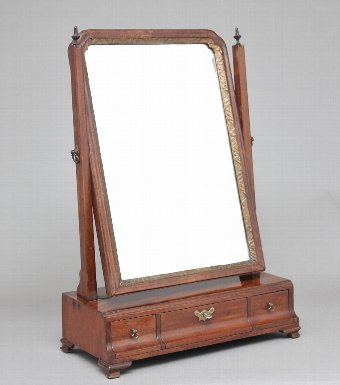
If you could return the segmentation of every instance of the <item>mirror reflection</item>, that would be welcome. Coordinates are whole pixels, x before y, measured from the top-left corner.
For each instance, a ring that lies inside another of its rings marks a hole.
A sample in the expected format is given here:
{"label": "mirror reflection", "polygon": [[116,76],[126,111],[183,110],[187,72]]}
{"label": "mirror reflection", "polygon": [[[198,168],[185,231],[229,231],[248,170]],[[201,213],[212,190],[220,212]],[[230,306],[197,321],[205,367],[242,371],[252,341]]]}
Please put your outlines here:
{"label": "mirror reflection", "polygon": [[144,277],[218,265],[225,265],[248,260],[249,256],[230,147],[213,53],[205,44],[165,44],[161,45],[90,45],[85,55],[107,190],[122,279]]}

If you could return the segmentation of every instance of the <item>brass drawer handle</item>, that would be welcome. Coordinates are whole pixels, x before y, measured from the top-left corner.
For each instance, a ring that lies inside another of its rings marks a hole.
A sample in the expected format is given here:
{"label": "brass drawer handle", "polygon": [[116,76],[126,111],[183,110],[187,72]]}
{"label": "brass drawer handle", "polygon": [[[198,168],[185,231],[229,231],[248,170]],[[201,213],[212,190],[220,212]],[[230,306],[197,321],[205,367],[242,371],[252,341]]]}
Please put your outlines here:
{"label": "brass drawer handle", "polygon": [[273,312],[275,311],[275,307],[273,303],[269,302],[266,307],[269,312]]}
{"label": "brass drawer handle", "polygon": [[131,338],[133,338],[138,339],[139,337],[138,330],[136,329],[131,329],[130,334]]}
{"label": "brass drawer handle", "polygon": [[213,314],[215,310],[212,306],[210,309],[211,310],[202,310],[200,313],[197,309],[194,313],[195,316],[197,316],[199,321],[206,321],[213,318]]}

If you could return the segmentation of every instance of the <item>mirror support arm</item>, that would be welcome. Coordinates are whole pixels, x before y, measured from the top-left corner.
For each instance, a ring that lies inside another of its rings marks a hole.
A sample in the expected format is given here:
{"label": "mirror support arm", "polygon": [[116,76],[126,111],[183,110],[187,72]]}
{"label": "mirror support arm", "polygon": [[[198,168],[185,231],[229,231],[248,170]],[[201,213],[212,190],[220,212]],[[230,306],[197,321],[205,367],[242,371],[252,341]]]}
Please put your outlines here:
{"label": "mirror support arm", "polygon": [[85,86],[83,76],[83,54],[81,48],[71,43],[68,49],[71,72],[72,94],[74,133],[75,144],[78,148],[78,161],[76,165],[78,205],[81,265],[79,276],[79,284],[77,290],[77,296],[89,301],[97,299],[97,290],[94,241],[93,212],[93,201],[92,182],[90,169],[89,148],[86,131],[87,124],[86,119]]}
{"label": "mirror support arm", "polygon": [[246,75],[245,52],[244,45],[241,45],[239,41],[241,37],[237,27],[235,33],[234,39],[235,38],[237,42],[232,48],[233,54],[234,81],[236,101],[238,109],[245,150],[250,182],[250,185],[255,203],[254,173],[253,171],[252,148],[253,139],[251,135],[250,126],[249,106],[248,102],[247,79]]}

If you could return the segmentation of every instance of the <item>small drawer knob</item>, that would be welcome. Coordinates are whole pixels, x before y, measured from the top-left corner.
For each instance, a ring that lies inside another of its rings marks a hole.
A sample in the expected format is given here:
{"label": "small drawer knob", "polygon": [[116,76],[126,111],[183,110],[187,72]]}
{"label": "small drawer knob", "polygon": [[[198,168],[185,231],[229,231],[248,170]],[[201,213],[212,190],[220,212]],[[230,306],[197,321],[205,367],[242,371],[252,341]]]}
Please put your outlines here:
{"label": "small drawer knob", "polygon": [[131,329],[130,334],[131,338],[133,338],[138,339],[139,337],[138,330],[136,329]]}
{"label": "small drawer knob", "polygon": [[197,309],[194,313],[195,316],[197,316],[199,321],[206,321],[213,318],[213,314],[215,310],[212,306],[209,310],[202,310],[200,313]]}
{"label": "small drawer knob", "polygon": [[275,307],[273,303],[269,302],[266,307],[269,312],[271,312],[275,311]]}

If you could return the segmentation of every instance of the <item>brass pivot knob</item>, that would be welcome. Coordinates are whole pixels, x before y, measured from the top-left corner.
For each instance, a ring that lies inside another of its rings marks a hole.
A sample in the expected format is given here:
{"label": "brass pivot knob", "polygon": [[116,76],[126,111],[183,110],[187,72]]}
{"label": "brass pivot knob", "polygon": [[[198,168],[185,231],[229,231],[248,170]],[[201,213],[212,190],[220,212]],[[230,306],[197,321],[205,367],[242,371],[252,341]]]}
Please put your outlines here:
{"label": "brass pivot knob", "polygon": [[77,145],[75,145],[75,148],[70,152],[71,154],[71,156],[73,160],[76,164],[80,162],[80,154],[79,149]]}
{"label": "brass pivot knob", "polygon": [[197,316],[199,321],[206,321],[213,318],[213,314],[215,310],[213,307],[209,309],[211,310],[202,310],[200,313],[197,309],[194,313],[195,316]]}
{"label": "brass pivot knob", "polygon": [[275,311],[275,307],[273,303],[269,302],[266,307],[269,312],[271,312]]}
{"label": "brass pivot knob", "polygon": [[131,338],[133,338],[138,339],[139,337],[138,330],[136,329],[131,329],[130,334]]}

